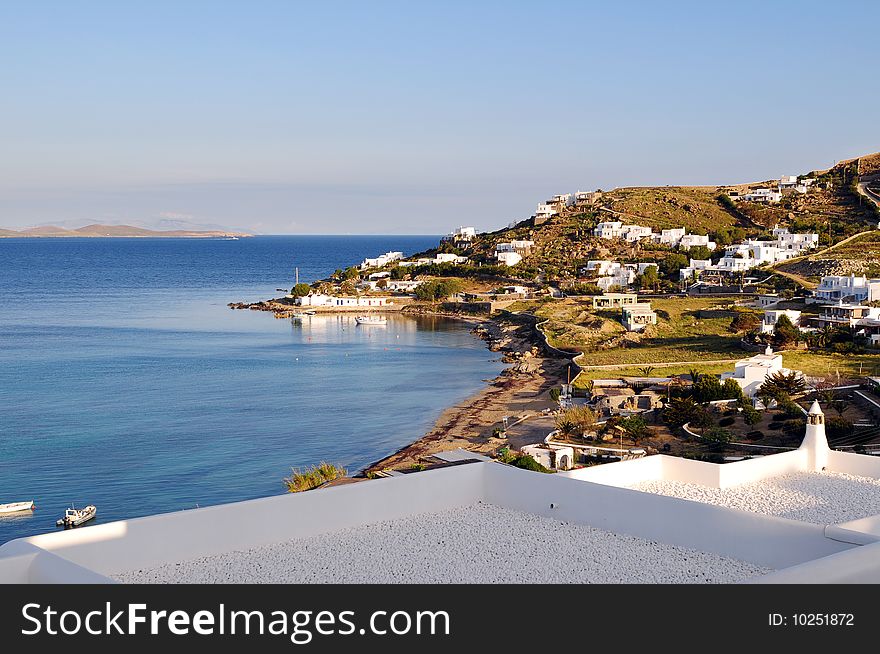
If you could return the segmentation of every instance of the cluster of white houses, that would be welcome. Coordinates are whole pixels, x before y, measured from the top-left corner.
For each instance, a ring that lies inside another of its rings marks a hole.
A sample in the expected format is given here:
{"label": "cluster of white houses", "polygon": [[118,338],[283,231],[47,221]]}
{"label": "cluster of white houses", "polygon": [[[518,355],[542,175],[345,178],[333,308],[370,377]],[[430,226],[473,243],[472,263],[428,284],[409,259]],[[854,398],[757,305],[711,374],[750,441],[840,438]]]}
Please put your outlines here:
{"label": "cluster of white houses", "polygon": [[608,260],[590,260],[581,271],[584,275],[596,276],[596,285],[604,292],[619,288],[626,288],[635,281],[637,275],[644,274],[649,267],[657,268],[657,264],[652,262],[642,263],[624,263]]}
{"label": "cluster of white houses", "polygon": [[722,257],[714,264],[709,260],[690,259],[689,266],[680,270],[680,279],[684,281],[699,277],[704,273],[715,273],[721,275],[744,272],[763,265],[776,263],[800,256],[819,245],[818,233],[792,233],[786,228],[778,228],[773,229],[773,240],[750,239],[743,243],[735,244],[727,247]]}
{"label": "cluster of white houses", "polygon": [[775,188],[766,187],[751,189],[743,193],[736,191],[732,191],[727,195],[734,201],[744,201],[764,203],[779,203],[787,192],[806,194],[816,180],[812,178],[793,176],[782,176],[775,186]]}
{"label": "cluster of white houses", "polygon": [[548,201],[538,203],[535,214],[535,223],[539,224],[554,215],[556,215],[562,211],[578,206],[590,206],[595,204],[602,196],[602,191],[586,192],[578,191],[577,193],[561,194],[552,196]]}
{"label": "cluster of white houses", "polygon": [[651,228],[638,225],[627,225],[620,221],[599,222],[593,231],[594,236],[604,239],[619,239],[629,242],[636,242],[646,238],[655,243],[688,250],[692,247],[703,246],[711,250],[716,249],[716,243],[710,240],[708,235],[687,234],[686,228],[680,228],[664,229],[659,233],[652,232]]}

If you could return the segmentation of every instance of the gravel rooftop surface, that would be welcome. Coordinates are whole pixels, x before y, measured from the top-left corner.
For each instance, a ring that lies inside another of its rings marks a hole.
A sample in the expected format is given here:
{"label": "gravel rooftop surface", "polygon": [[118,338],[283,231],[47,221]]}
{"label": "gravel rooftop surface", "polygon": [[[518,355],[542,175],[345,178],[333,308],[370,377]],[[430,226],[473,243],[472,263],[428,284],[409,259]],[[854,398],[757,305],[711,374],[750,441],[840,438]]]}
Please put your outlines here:
{"label": "gravel rooftop surface", "polygon": [[618,534],[480,503],[470,506],[389,521],[256,548],[116,574],[114,579],[128,583],[595,583],[730,583],[771,571],[752,564],[716,555]]}
{"label": "gravel rooftop surface", "polygon": [[633,489],[768,515],[821,524],[833,524],[873,515],[880,514],[880,480],[841,473],[827,472],[803,472],[785,475],[758,482],[722,489],[710,488],[699,485],[670,481],[650,481],[632,485]]}

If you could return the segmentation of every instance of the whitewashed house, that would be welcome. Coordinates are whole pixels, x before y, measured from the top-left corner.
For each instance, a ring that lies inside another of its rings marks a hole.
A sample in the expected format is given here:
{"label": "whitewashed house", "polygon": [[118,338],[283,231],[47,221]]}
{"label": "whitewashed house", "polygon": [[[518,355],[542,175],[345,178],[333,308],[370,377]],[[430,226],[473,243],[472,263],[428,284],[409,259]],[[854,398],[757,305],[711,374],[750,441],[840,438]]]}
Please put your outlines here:
{"label": "whitewashed house", "polygon": [[607,221],[598,223],[593,232],[594,236],[604,239],[613,239],[618,238],[621,236],[623,225],[622,221]]}
{"label": "whitewashed house", "polygon": [[540,443],[525,446],[521,449],[522,453],[532,457],[537,462],[546,468],[554,470],[569,470],[573,468],[575,460],[573,448],[561,445]]}
{"label": "whitewashed house", "polygon": [[514,266],[521,262],[523,257],[519,253],[511,251],[501,251],[496,253],[496,258],[499,262],[501,264],[508,266]]}
{"label": "whitewashed house", "polygon": [[782,199],[782,193],[777,190],[772,190],[768,188],[758,188],[742,194],[731,193],[729,196],[733,200],[742,200],[763,203],[779,203]]}
{"label": "whitewashed house", "polygon": [[685,250],[689,249],[693,247],[703,246],[707,248],[711,251],[715,250],[717,246],[715,242],[710,240],[708,235],[690,234],[684,234],[678,242],[678,247]]}
{"label": "whitewashed house", "polygon": [[[783,356],[773,352],[772,347],[768,346],[763,354],[756,355],[736,362],[734,372],[721,373],[721,381],[732,379],[738,383],[747,397],[753,398],[766,378],[777,373],[789,374],[793,371],[783,367]],[[801,375],[800,371],[794,371]]]}
{"label": "whitewashed house", "polygon": [[637,303],[622,307],[622,323],[628,331],[637,332],[643,331],[649,325],[657,325],[657,315],[651,308],[650,303]]}
{"label": "whitewashed house", "polygon": [[869,279],[864,276],[858,276],[853,274],[848,276],[823,276],[819,285],[814,292],[811,302],[825,302],[829,303],[842,301],[855,302],[871,302],[880,300],[880,279]]}
{"label": "whitewashed house", "polygon": [[665,229],[661,230],[660,234],[653,234],[653,240],[658,243],[672,247],[677,246],[686,233],[686,228],[674,228],[672,229]]}
{"label": "whitewashed house", "polygon": [[642,239],[651,237],[652,235],[651,229],[648,227],[637,225],[624,225],[621,233],[621,237],[628,242],[636,242]]}
{"label": "whitewashed house", "polygon": [[850,303],[840,302],[836,304],[823,306],[820,315],[814,318],[814,322],[818,327],[833,326],[854,329],[862,320],[880,320],[880,307],[871,307],[857,303]]}
{"label": "whitewashed house", "polygon": [[558,213],[555,205],[548,203],[539,203],[536,208],[535,217],[540,220],[541,219],[546,219]]}

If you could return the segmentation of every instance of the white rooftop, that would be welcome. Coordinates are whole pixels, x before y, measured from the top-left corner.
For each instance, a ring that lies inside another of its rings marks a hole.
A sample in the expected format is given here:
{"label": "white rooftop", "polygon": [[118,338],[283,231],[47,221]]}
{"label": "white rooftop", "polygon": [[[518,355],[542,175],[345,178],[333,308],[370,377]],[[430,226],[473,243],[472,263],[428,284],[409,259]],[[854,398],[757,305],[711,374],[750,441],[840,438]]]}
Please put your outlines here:
{"label": "white rooftop", "polygon": [[735,582],[769,571],[758,566],[717,555],[668,545],[487,504],[477,504],[397,519],[267,546],[113,575],[119,581],[134,583],[628,583],[694,583]]}

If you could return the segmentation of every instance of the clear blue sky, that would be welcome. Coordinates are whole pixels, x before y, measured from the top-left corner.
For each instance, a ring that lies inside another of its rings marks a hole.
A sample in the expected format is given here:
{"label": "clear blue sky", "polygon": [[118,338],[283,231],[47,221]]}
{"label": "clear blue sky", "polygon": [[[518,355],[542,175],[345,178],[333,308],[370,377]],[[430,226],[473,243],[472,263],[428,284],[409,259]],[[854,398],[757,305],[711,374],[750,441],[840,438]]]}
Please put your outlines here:
{"label": "clear blue sky", "polygon": [[0,227],[73,220],[150,222],[162,217],[242,227],[265,233],[440,233],[462,223],[488,230],[531,215],[537,202],[554,193],[620,185],[731,183],[799,173],[880,148],[880,3],[874,2],[448,2],[13,2],[0,0]]}

